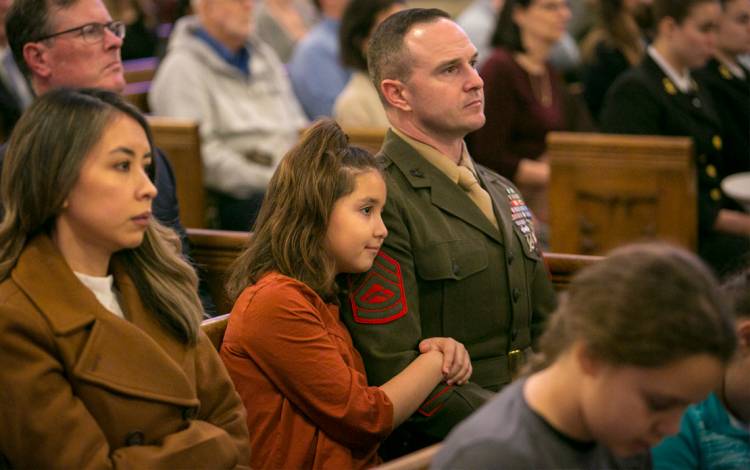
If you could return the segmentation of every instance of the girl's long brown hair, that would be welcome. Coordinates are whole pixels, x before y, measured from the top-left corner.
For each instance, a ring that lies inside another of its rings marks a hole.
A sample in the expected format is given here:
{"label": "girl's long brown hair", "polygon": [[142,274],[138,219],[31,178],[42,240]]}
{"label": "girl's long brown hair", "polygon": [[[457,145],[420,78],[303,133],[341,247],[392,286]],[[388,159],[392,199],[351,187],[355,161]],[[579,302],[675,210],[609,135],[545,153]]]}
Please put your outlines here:
{"label": "girl's long brown hair", "polygon": [[537,370],[550,364],[576,341],[583,341],[593,354],[614,365],[628,365],[644,367],[659,367],[695,354],[708,354],[724,362],[730,359],[736,346],[735,329],[730,307],[722,295],[717,281],[711,272],[693,253],[665,244],[637,244],[615,250],[608,257],[577,274],[562,299],[540,340],[540,353],[532,367]]}
{"label": "girl's long brown hair", "polygon": [[232,265],[226,291],[231,299],[236,299],[243,289],[256,282],[266,273],[275,271],[303,282],[325,299],[332,299],[336,292],[334,263],[324,246],[330,214],[337,199],[354,191],[355,176],[365,171],[380,171],[378,163],[370,153],[360,148],[349,146],[347,137],[335,121],[328,119],[316,122],[302,136],[300,142],[285,155],[270,182],[248,246]]}

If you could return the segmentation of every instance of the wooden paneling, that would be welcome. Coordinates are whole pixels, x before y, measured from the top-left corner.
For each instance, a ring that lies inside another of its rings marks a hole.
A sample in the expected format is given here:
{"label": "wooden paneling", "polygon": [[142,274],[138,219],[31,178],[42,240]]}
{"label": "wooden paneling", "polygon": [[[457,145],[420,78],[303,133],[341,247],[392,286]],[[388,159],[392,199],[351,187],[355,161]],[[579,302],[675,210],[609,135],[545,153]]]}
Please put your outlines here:
{"label": "wooden paneling", "polygon": [[[249,233],[203,229],[188,229],[188,236],[191,247],[191,255],[193,259],[203,270],[209,290],[216,304],[218,313],[228,313],[231,309],[233,301],[227,298],[224,287],[228,270],[231,264],[244,249],[249,239]],[[554,287],[558,290],[564,290],[575,273],[586,266],[598,261],[602,257],[594,256],[585,256],[555,253],[544,253],[544,260]]]}
{"label": "wooden paneling", "polygon": [[551,169],[551,179],[549,195],[551,250],[557,252],[583,254],[602,254],[613,248],[630,242],[657,239],[669,241],[695,250],[697,242],[697,198],[696,173],[692,153],[692,142],[690,138],[568,133],[548,134],[548,152]]}
{"label": "wooden paneling", "polygon": [[202,165],[198,124],[191,120],[153,116],[147,117],[153,133],[155,145],[166,153],[173,168],[177,187],[177,197],[179,204],[181,222],[186,227],[202,228],[206,226],[206,211],[205,192],[203,184]]}

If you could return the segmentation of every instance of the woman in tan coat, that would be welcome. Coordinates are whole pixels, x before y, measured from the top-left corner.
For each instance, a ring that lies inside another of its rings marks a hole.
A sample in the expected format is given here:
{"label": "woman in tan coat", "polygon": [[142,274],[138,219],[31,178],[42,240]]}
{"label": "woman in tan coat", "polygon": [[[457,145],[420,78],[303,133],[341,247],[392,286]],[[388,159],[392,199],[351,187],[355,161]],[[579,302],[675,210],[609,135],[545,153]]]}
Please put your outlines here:
{"label": "woman in tan coat", "polygon": [[249,463],[248,437],[244,411],[218,355],[199,328],[201,309],[196,292],[196,275],[179,256],[177,236],[151,218],[151,202],[156,194],[150,166],[153,147],[148,126],[136,110],[112,93],[92,90],[57,90],[40,97],[19,122],[8,147],[0,189],[5,216],[0,225],[0,428],[0,467],[23,468],[237,468]]}

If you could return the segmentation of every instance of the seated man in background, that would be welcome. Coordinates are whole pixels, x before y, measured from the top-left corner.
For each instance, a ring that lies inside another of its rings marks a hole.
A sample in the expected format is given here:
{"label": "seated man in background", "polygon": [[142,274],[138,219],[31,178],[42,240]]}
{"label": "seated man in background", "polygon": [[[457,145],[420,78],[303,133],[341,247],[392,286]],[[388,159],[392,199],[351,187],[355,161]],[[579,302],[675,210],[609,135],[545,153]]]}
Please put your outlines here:
{"label": "seated man in background", "polygon": [[[6,23],[10,45],[16,61],[24,72],[30,76],[34,91],[38,96],[58,87],[93,87],[121,93],[126,88],[120,54],[125,32],[124,23],[113,22],[108,10],[100,0],[16,0],[7,15]],[[183,253],[187,256],[189,249],[186,232],[179,219],[179,211],[172,168],[164,155],[157,151],[153,157],[156,177],[154,182],[158,192],[153,202],[153,214],[160,222],[176,231],[182,240]],[[209,316],[214,313],[213,303],[208,296],[201,294],[205,311]],[[5,149],[0,150],[0,169]]]}
{"label": "seated man in background", "polygon": [[192,0],[196,16],[183,17],[176,24],[169,43],[167,54],[155,76],[149,96],[149,104],[154,114],[194,119],[200,123],[205,185],[216,194],[220,227],[227,230],[249,230],[256,215],[266,187],[280,159],[296,141],[300,130],[307,122],[294,96],[282,65],[272,49],[253,36],[251,24],[252,0]]}
{"label": "seated man in background", "polygon": [[313,0],[322,16],[322,20],[298,44],[288,65],[290,78],[294,87],[294,91],[308,117],[312,119],[324,116],[331,116],[335,101],[350,79],[351,71],[343,66],[340,57],[339,34],[340,23],[349,0]]}

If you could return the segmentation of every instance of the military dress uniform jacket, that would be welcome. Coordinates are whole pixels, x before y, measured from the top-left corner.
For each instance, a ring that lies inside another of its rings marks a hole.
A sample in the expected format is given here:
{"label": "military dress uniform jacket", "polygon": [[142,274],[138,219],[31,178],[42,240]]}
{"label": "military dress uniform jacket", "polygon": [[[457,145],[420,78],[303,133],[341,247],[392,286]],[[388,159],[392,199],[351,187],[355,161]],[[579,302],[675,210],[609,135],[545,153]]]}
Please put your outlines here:
{"label": "military dress uniform jacket", "polygon": [[249,441],[244,409],[223,365],[210,341],[202,332],[196,345],[186,345],[170,334],[142,304],[136,286],[115,262],[113,272],[127,321],[106,310],[90,290],[77,279],[47,235],[40,235],[28,242],[10,276],[0,284],[0,456],[0,467],[75,469],[131,468],[139,469],[212,468],[233,468],[249,466]]}
{"label": "military dress uniform jacket", "polygon": [[727,67],[716,59],[712,59],[705,67],[695,73],[696,79],[699,83],[707,88],[715,105],[716,109],[720,111],[719,115],[723,128],[723,153],[725,157],[723,172],[724,176],[740,172],[750,171],[750,71],[738,64],[745,72],[745,79],[734,76]]}
{"label": "military dress uniform jacket", "polygon": [[641,65],[626,72],[614,83],[608,94],[602,111],[601,124],[602,131],[612,133],[692,137],[696,159],[698,190],[699,253],[718,271],[724,271],[749,249],[750,239],[723,234],[712,229],[720,209],[742,210],[737,203],[723,194],[720,185],[724,162],[722,128],[721,122],[707,90],[698,83],[694,83],[694,92],[682,93],[650,56],[646,55]]}
{"label": "military dress uniform jacket", "polygon": [[467,416],[511,380],[509,359],[530,347],[541,331],[548,313],[554,308],[555,298],[539,249],[532,234],[521,233],[532,229],[529,212],[513,185],[495,173],[476,164],[480,181],[492,198],[499,227],[498,231],[462,189],[393,132],[389,130],[380,156],[384,159],[388,197],[382,217],[389,233],[371,271],[350,279],[348,300],[342,306],[342,316],[364,360],[369,381],[373,385],[383,384],[402,370],[419,355],[418,342],[429,337],[452,337],[464,344],[472,357],[473,375],[470,382],[462,386],[439,385],[411,419],[410,427],[435,439],[442,439],[454,425]]}

